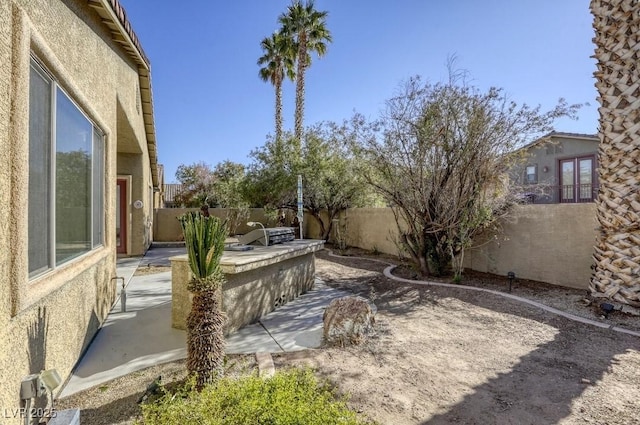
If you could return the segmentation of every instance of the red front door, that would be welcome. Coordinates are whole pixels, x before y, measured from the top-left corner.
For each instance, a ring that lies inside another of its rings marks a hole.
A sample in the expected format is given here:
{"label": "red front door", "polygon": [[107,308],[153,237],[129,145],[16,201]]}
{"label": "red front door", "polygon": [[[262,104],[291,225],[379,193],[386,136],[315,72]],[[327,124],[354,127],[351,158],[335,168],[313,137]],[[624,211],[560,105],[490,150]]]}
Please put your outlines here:
{"label": "red front door", "polygon": [[127,184],[127,180],[123,179],[117,179],[116,204],[116,243],[117,253],[126,254],[127,250]]}

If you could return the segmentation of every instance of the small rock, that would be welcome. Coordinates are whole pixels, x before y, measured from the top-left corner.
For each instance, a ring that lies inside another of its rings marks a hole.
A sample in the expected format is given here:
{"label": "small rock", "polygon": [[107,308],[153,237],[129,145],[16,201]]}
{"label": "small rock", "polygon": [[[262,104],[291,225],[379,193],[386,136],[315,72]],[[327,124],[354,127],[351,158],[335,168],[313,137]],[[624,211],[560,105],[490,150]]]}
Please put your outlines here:
{"label": "small rock", "polygon": [[591,384],[591,381],[589,379],[583,378],[582,380],[581,378],[581,383],[586,384]]}
{"label": "small rock", "polygon": [[361,343],[368,336],[373,334],[375,321],[374,314],[368,301],[362,297],[352,296],[345,297],[333,300],[324,312],[323,321],[324,328],[323,333],[325,342],[330,345],[338,345],[342,346]]}

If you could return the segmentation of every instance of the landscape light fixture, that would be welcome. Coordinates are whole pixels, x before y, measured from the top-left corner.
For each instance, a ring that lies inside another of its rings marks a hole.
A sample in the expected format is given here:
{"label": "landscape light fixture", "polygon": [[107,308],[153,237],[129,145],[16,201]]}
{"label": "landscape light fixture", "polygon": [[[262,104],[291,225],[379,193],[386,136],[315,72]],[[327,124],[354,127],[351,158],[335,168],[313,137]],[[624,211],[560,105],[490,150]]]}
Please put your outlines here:
{"label": "landscape light fixture", "polygon": [[509,292],[513,291],[512,290],[512,285],[513,281],[515,278],[515,273],[511,271],[510,270],[507,274],[507,277],[509,281]]}
{"label": "landscape light fixture", "polygon": [[264,234],[265,241],[264,245],[267,246],[269,245],[269,241],[268,239],[266,230],[263,224],[259,222],[250,221],[246,223],[246,224],[251,227],[255,227],[255,226],[259,225],[262,227]]}
{"label": "landscape light fixture", "polygon": [[601,309],[605,318],[608,318],[608,316],[614,309],[614,305],[609,303],[601,303],[600,306]]}

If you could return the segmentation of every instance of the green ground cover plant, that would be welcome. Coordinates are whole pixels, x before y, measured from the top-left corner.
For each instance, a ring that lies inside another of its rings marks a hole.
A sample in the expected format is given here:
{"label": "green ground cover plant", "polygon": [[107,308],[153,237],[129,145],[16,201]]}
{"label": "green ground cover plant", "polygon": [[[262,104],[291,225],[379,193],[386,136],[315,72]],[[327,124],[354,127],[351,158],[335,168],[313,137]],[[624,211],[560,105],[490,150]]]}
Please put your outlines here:
{"label": "green ground cover plant", "polygon": [[320,382],[309,369],[292,369],[276,373],[273,377],[266,379],[253,375],[236,378],[226,377],[206,386],[199,392],[195,390],[193,380],[175,391],[165,391],[164,395],[155,401],[142,406],[143,416],[143,424],[182,425],[196,424],[215,425],[257,424],[284,425],[302,424],[309,425],[357,425],[370,423],[358,417],[356,413],[349,410],[344,397],[338,397],[327,383]]}

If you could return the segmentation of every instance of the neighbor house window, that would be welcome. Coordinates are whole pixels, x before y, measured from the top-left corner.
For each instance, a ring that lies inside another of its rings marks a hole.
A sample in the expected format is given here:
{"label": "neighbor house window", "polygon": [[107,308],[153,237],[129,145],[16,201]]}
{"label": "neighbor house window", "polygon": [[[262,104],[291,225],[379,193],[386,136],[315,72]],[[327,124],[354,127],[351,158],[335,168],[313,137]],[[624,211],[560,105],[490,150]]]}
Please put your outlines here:
{"label": "neighbor house window", "polygon": [[591,202],[595,199],[597,190],[595,183],[595,155],[589,155],[575,158],[567,158],[559,160],[560,168],[560,183],[561,187],[560,198],[561,203]]}
{"label": "neighbor house window", "polygon": [[30,75],[29,114],[29,156],[28,251],[29,275],[34,276],[67,262],[103,244],[104,212],[104,142],[102,132],[95,126],[37,62],[32,59]]}
{"label": "neighbor house window", "polygon": [[536,184],[537,182],[537,166],[535,165],[530,165],[526,167],[526,172],[525,179],[527,184]]}

